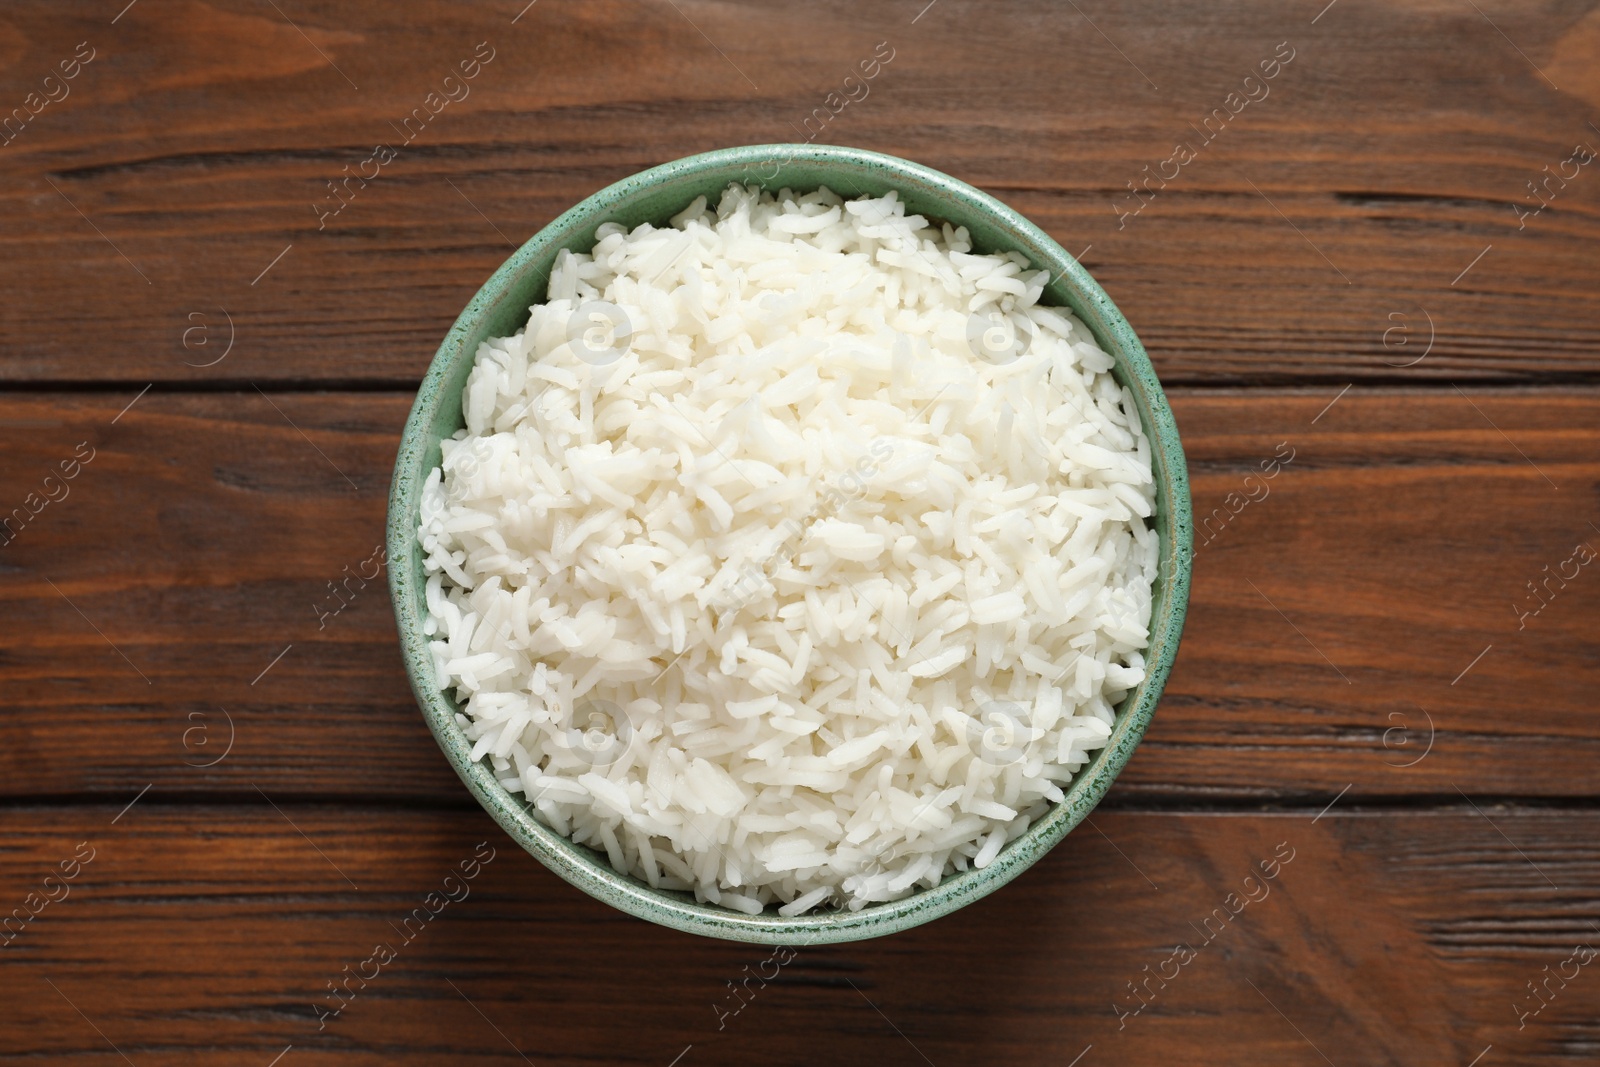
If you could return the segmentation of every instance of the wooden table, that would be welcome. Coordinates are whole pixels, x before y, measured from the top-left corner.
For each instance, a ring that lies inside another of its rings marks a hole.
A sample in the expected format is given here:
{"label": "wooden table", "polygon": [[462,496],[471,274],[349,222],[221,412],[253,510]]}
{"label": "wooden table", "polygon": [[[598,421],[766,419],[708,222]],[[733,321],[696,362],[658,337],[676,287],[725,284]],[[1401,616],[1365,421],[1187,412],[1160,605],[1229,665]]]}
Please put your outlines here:
{"label": "wooden table", "polygon": [[[22,909],[0,952],[0,1057],[49,1064],[939,1064],[1579,1064],[1600,1056],[1600,721],[1600,567],[1582,561],[1600,545],[1600,167],[1581,161],[1600,139],[1600,9],[1590,4],[1341,0],[1015,4],[970,0],[800,4],[656,0],[334,3],[323,0],[18,0],[0,12],[5,127],[0,507],[14,518],[0,550],[5,718],[0,751],[0,910]],[[426,732],[403,677],[386,592],[373,581],[330,616],[331,588],[379,546],[392,458],[413,391],[448,323],[508,250],[592,190],[648,166],[708,148],[813,137],[922,160],[1004,198],[1080,255],[1139,330],[1170,393],[1185,439],[1202,533],[1183,651],[1147,740],[1093,819],[1013,885],[947,919],[875,942],[800,952],[734,1016],[731,986],[761,968],[766,949],[699,939],[627,918],[572,889],[520,852],[469,799]],[[397,928],[478,847],[493,860],[409,943]],[[379,941],[401,947],[336,1018],[329,986],[367,963]],[[1247,473],[1289,454],[1266,497],[1239,505]],[[844,80],[883,43],[892,55],[865,90]]]}

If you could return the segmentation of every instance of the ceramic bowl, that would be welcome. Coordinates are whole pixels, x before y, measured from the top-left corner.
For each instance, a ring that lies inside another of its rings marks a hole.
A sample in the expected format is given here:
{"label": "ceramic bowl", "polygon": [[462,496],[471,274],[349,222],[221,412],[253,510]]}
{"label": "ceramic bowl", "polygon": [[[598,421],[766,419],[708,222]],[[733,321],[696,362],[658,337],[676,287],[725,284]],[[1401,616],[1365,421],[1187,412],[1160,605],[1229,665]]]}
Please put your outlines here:
{"label": "ceramic bowl", "polygon": [[[1172,414],[1145,351],[1124,317],[1084,268],[1039,228],[996,199],[945,174],[909,161],[857,149],[819,145],[764,145],[720,150],[656,166],[603,189],[555,219],[513,254],[472,298],[444,339],[419,389],[398,453],[387,518],[388,571],[404,660],[418,703],[439,745],[467,787],[504,830],[551,871],[592,896],[634,916],[699,935],[766,944],[817,944],[865,939],[900,931],[947,914],[1004,886],[1061,841],[1099,802],[1143,736],[1175,657],[1188,597],[1192,532],[1186,465]],[[547,275],[559,250],[589,251],[602,222],[663,224],[700,194],[713,201],[731,181],[806,192],[824,184],[846,198],[898,190],[909,211],[967,227],[979,252],[1017,250],[1054,278],[1041,303],[1069,306],[1116,362],[1114,376],[1131,390],[1153,449],[1160,554],[1145,681],[1121,702],[1110,741],[1073,780],[1064,799],[982,870],[967,870],[902,900],[851,910],[782,918],[773,908],[754,916],[694,900],[690,894],[658,890],[612,869],[603,854],[578,846],[536,820],[522,800],[499,785],[486,760],[472,761],[470,743],[456,723],[457,705],[438,685],[423,628],[425,614],[423,554],[417,542],[420,492],[429,471],[440,463],[440,442],[464,426],[460,397],[478,345],[489,337],[511,335],[526,323],[529,306],[544,299]]]}

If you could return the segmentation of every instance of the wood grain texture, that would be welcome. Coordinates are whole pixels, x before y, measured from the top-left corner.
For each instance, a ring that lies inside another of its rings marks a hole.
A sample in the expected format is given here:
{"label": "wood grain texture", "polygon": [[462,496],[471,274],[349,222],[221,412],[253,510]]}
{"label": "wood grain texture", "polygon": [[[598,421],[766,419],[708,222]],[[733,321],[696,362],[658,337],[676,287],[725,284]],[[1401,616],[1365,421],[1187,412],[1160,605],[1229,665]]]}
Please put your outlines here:
{"label": "wood grain texture", "polygon": [[[1311,21],[1321,5],[1232,0],[1200,10],[1156,0],[1106,10],[969,0],[873,5],[627,0],[535,5],[514,22],[520,3],[266,6],[241,0],[138,4],[112,25],[100,8],[29,2],[7,6],[0,58],[0,106],[19,105],[81,40],[97,51],[60,103],[46,106],[0,153],[0,242],[10,279],[0,329],[0,376],[12,380],[409,382],[419,378],[450,321],[511,247],[597,188],[651,165],[724,145],[815,139],[893,152],[942,169],[1006,199],[1083,257],[1140,332],[1165,380],[1175,383],[1402,381],[1595,381],[1600,368],[1600,261],[1594,256],[1600,183],[1588,167],[1542,194],[1552,204],[1530,221],[1517,216],[1539,204],[1527,188],[1600,134],[1590,123],[1600,105],[1600,13],[1556,1],[1515,7],[1345,1]],[[482,41],[497,57],[331,220],[318,221],[329,182],[355,171]],[[1282,42],[1294,59],[1209,142],[1197,129]],[[895,51],[864,98],[821,123],[804,124],[882,40]],[[1197,151],[1133,218],[1130,184],[1160,171],[1180,140]],[[231,315],[238,343],[224,362],[197,346],[196,324],[218,331]],[[1415,364],[1426,322],[1432,351]]]}
{"label": "wood grain texture", "polygon": [[[657,1067],[744,1063],[1067,1063],[1092,1044],[1084,1063],[1145,1065],[1180,1047],[1184,1064],[1463,1064],[1492,1044],[1496,1063],[1592,1063],[1599,1048],[1600,972],[1571,963],[1538,1015],[1526,983],[1559,971],[1578,945],[1600,946],[1600,870],[1592,857],[1597,814],[1492,809],[1379,814],[1336,810],[1323,817],[1101,813],[1010,886],[936,924],[865,944],[799,950],[781,969],[769,949],[694,938],[622,916],[565,885],[509,843],[484,814],[307,808],[165,808],[153,793],[111,824],[120,806],[11,811],[0,903],[17,904],[84,841],[95,857],[0,954],[1,1055],[70,1064],[121,1062],[111,1046],[139,1065],[267,1063],[291,1044],[286,1064],[605,1063]],[[372,980],[336,1000],[327,987],[360,970]],[[426,904],[455,871],[454,902]],[[461,862],[494,855],[463,884]],[[1162,966],[1182,943],[1194,953],[1187,964]],[[382,967],[366,963],[382,943],[396,956]],[[742,1010],[728,987],[752,975]],[[407,915],[428,906],[438,917],[403,927]]]}
{"label": "wood grain texture", "polygon": [[[1600,146],[1600,6],[1580,0],[1010,4],[995,0],[801,5],[732,0],[342,4],[327,0],[18,0],[0,13],[0,555],[0,1060],[57,1064],[813,1064],[1588,1064],[1600,1058],[1600,969],[1578,957],[1600,945],[1599,623],[1593,566],[1572,567],[1578,545],[1600,546],[1600,168],[1549,180],[1578,145]],[[1150,732],[1100,810],[1017,883],[939,922],[868,944],[802,950],[770,980],[770,951],[685,936],[625,917],[544,872],[473,805],[432,742],[404,680],[386,590],[373,574],[396,443],[416,385],[450,321],[511,248],[598,188],[654,164],[727,145],[807,138],[921,160],[995,194],[1037,222],[1088,265],[1138,330],[1171,393],[1192,472],[1199,547],[1183,648]],[[1294,55],[1213,140],[1195,130],[1261,62]],[[409,142],[400,124],[482,47],[494,56]],[[330,186],[382,143],[399,153],[333,217]],[[895,50],[862,99],[817,121],[879,41]],[[336,1018],[329,986],[366,967],[380,941],[397,953]],[[491,848],[467,896],[420,924],[451,872]],[[1129,185],[1162,170],[1180,140],[1198,149],[1143,202]],[[1282,848],[1294,855],[1270,882],[1245,882]]]}
{"label": "wood grain texture", "polygon": [[[1600,681],[1592,566],[1547,586],[1539,614],[1526,583],[1546,581],[1582,542],[1600,549],[1594,502],[1600,483],[1600,395],[1591,390],[1425,392],[1360,388],[1295,392],[1175,392],[1173,400],[1192,468],[1199,547],[1187,633],[1155,723],[1113,796],[1128,800],[1229,798],[1304,803],[1353,787],[1356,795],[1455,796],[1457,785],[1481,796],[1600,796],[1592,695]],[[392,394],[263,394],[253,391],[204,395],[151,392],[118,417],[128,398],[50,395],[0,401],[0,438],[16,460],[0,478],[0,501],[22,504],[51,467],[86,441],[95,458],[0,551],[0,595],[10,616],[34,621],[9,633],[0,667],[14,741],[0,752],[0,796],[121,796],[155,781],[164,792],[291,795],[461,802],[465,796],[423,727],[402,672],[387,592],[376,574],[390,465],[410,397]],[[1281,458],[1271,479],[1260,467]]]}

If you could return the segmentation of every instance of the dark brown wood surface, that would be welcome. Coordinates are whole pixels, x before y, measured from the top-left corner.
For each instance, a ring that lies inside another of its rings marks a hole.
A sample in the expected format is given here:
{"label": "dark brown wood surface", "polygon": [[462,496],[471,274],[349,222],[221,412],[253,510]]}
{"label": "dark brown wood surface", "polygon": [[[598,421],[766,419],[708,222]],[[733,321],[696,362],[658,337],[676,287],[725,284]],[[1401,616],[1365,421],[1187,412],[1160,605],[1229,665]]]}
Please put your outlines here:
{"label": "dark brown wood surface", "polygon": [[[93,860],[6,950],[7,1042],[51,1061],[113,1062],[112,1041],[137,1064],[265,1063],[292,1044],[287,1062],[351,1064],[501,1062],[667,1064],[692,1044],[681,1063],[919,1063],[1065,1063],[1093,1044],[1082,1062],[1210,1064],[1334,1062],[1340,1064],[1466,1063],[1489,1043],[1510,1063],[1546,1056],[1593,1059],[1593,962],[1537,1000],[1524,986],[1562,968],[1576,944],[1600,940],[1575,902],[1600,892],[1591,844],[1600,828],[1596,813],[1454,806],[1437,810],[1258,814],[1105,812],[1010,887],[939,922],[878,941],[797,951],[780,969],[769,948],[703,940],[629,919],[553,879],[479,811],[393,810],[383,806],[167,807],[151,794],[114,823],[119,807],[31,808],[8,842],[21,891],[85,842]],[[493,857],[429,922],[400,925],[474,853]],[[373,978],[335,999],[327,986],[359,971]],[[381,943],[397,957],[385,967],[363,966]],[[1162,967],[1181,943],[1194,954],[1187,964]],[[1269,880],[1257,865],[1282,857]]]}
{"label": "dark brown wood surface", "polygon": [[[658,0],[336,3],[325,0],[28,0],[0,9],[0,119],[21,107],[0,141],[0,517],[25,509],[0,535],[0,910],[38,914],[0,934],[0,1060],[56,1064],[720,1063],[1291,1064],[1582,1064],[1600,1061],[1599,571],[1553,580],[1581,545],[1600,542],[1600,166],[1551,180],[1578,145],[1600,148],[1600,9],[1587,2],[1160,2],[788,4]],[[386,591],[373,580],[338,611],[328,585],[358,570],[380,544],[392,457],[416,384],[453,316],[514,245],[595,189],[650,165],[719,146],[804,139],[827,95],[883,40],[895,51],[864,98],[829,119],[816,139],[907,155],[1000,195],[1081,256],[1137,328],[1170,392],[1190,463],[1200,546],[1183,649],[1149,735],[1093,819],[1012,885],[950,917],[876,942],[801,951],[771,978],[770,950],[693,938],[625,917],[562,883],[514,846],[470,800],[433,744],[404,682]],[[483,41],[494,59],[341,213],[317,227],[327,182],[363,161]],[[1130,191],[1266,59],[1294,52],[1275,78],[1140,209]],[[411,942],[402,923],[482,843],[495,857]],[[384,942],[396,955],[336,1017],[330,989]],[[1263,499],[1237,504],[1261,460],[1292,453]],[[1230,913],[1251,875],[1269,895]],[[1295,857],[1267,882],[1258,873],[1279,848]]]}

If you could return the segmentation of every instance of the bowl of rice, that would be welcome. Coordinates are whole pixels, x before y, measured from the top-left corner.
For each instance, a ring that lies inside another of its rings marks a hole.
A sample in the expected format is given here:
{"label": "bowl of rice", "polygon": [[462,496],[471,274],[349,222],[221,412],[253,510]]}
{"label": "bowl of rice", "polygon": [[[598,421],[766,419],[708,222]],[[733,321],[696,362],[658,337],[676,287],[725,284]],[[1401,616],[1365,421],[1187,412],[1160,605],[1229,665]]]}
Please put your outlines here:
{"label": "bowl of rice", "polygon": [[765,944],[818,944],[878,937],[940,917],[1003,886],[1057,844],[1100,800],[1143,736],[1176,653],[1188,596],[1192,521],[1184,456],[1166,399],[1136,335],[1091,275],[1038,227],[982,191],[906,159],[826,145],[764,145],[715,151],[656,167],[609,186],[552,221],[493,274],[453,325],[422,383],[399,448],[386,525],[389,575],[406,669],[429,728],[470,792],[517,843],[564,880],[631,915],[697,934]]}

